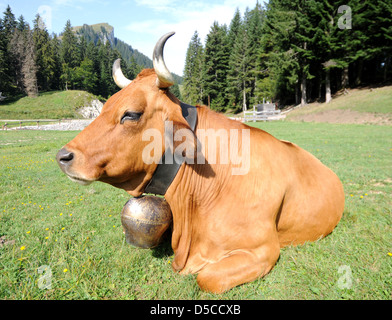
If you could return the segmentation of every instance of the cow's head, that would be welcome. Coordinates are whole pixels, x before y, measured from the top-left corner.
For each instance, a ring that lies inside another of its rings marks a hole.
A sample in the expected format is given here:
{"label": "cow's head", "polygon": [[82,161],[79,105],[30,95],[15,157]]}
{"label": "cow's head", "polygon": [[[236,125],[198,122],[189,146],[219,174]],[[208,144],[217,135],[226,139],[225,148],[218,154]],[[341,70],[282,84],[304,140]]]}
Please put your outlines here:
{"label": "cow's head", "polygon": [[[188,150],[195,149],[197,139],[182,115],[179,100],[167,90],[174,82],[171,74],[168,70],[163,59],[163,48],[168,38],[175,33],[169,33],[162,37],[155,46],[153,57],[154,69],[144,69],[134,81],[127,80],[121,71],[119,59],[113,65],[113,77],[118,86],[123,89],[111,97],[104,106],[100,115],[74,139],[62,148],[56,156],[59,166],[70,179],[83,185],[87,185],[95,181],[101,181],[123,189],[133,196],[140,196],[147,184],[151,179],[164,150],[165,121],[172,121],[174,131],[181,129],[189,137],[184,137],[184,143],[189,142]],[[150,129],[161,132],[162,154],[152,155],[156,161],[150,164],[143,160],[143,151],[152,141],[143,141],[143,133]]]}

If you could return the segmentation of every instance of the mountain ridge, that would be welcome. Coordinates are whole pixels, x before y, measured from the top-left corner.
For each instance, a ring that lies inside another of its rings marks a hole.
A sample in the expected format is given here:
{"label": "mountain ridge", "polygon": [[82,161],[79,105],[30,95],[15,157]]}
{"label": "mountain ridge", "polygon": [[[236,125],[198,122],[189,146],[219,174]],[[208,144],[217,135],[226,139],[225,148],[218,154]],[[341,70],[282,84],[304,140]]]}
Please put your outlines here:
{"label": "mountain ridge", "polygon": [[132,63],[132,56],[136,63],[146,68],[152,68],[153,64],[151,59],[137,50],[132,47],[132,46],[117,38],[114,33],[114,27],[107,23],[100,23],[91,25],[85,24],[81,26],[72,27],[76,35],[85,37],[87,41],[92,42],[96,45],[100,40],[104,45],[109,41],[112,47],[113,48],[118,50],[123,58],[128,63]]}

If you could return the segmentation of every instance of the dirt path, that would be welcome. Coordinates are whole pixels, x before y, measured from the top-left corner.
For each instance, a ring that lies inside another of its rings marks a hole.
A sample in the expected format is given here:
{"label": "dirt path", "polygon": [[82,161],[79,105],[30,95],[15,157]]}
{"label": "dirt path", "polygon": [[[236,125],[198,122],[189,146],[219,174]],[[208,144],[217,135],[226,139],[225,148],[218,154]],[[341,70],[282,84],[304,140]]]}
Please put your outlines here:
{"label": "dirt path", "polygon": [[13,128],[13,130],[46,130],[67,131],[71,131],[82,130],[90,124],[93,120],[66,120],[68,121],[64,121],[60,124],[54,124],[35,126],[22,126],[22,128]]}

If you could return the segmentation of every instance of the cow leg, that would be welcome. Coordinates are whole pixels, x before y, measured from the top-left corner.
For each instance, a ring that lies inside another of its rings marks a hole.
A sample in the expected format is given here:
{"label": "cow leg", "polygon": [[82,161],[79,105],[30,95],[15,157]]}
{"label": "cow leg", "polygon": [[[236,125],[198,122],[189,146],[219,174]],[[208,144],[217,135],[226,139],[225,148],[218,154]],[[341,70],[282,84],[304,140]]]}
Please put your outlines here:
{"label": "cow leg", "polygon": [[279,256],[280,248],[278,243],[272,247],[262,251],[260,255],[247,251],[234,251],[227,257],[215,263],[212,263],[204,267],[199,273],[197,277],[198,284],[202,290],[215,293],[221,293],[230,289],[238,285],[252,281],[267,274],[274,266]]}

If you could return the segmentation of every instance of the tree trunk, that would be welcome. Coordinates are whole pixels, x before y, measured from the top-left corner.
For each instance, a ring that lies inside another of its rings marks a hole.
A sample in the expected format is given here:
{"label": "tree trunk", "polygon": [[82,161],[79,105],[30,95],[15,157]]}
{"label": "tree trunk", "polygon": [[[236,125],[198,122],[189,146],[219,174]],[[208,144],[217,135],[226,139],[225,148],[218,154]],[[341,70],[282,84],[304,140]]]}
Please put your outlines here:
{"label": "tree trunk", "polygon": [[307,94],[306,79],[307,81],[305,74],[302,74],[301,89],[301,104],[302,106],[306,104],[307,104]]}
{"label": "tree trunk", "polygon": [[300,86],[298,83],[296,83],[295,88],[295,104],[298,105],[300,104],[300,100],[299,96]]}
{"label": "tree trunk", "polygon": [[332,100],[331,93],[330,76],[330,69],[326,69],[325,87],[326,92],[325,101],[327,103],[328,103]]}
{"label": "tree trunk", "polygon": [[247,109],[246,99],[246,95],[245,80],[243,83],[243,110],[246,111]]}
{"label": "tree trunk", "polygon": [[344,68],[342,72],[341,79],[341,83],[342,89],[346,89],[348,87],[349,83],[349,67],[348,66],[344,67]]}

